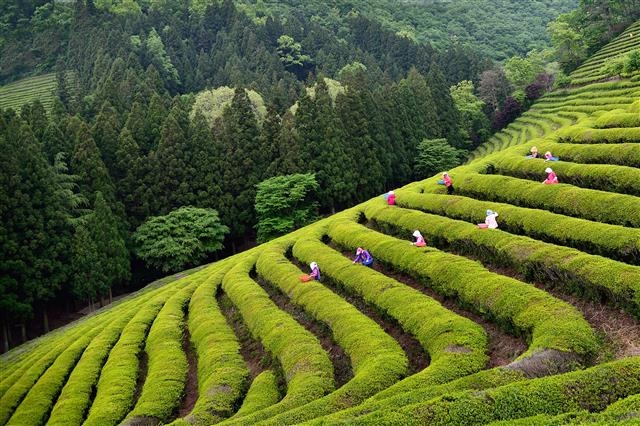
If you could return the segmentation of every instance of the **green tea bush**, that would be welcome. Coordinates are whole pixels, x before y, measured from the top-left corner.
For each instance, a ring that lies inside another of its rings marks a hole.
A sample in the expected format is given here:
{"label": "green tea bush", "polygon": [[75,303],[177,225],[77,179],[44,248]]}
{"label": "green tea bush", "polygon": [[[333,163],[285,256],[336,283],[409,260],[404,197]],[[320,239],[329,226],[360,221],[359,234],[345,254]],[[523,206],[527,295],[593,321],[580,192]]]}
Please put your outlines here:
{"label": "green tea bush", "polygon": [[[257,263],[257,272],[268,281],[279,287],[282,292],[288,294],[293,302],[301,306],[318,320],[328,325],[332,332],[334,340],[341,346],[351,361],[354,375],[351,380],[332,393],[298,408],[269,419],[268,424],[286,424],[297,423],[355,405],[393,384],[407,373],[408,361],[402,349],[396,341],[382,330],[380,326],[343,299],[319,283],[313,281],[302,283],[298,280],[282,279],[288,275],[284,271],[298,269],[292,265],[286,265],[286,259],[280,250],[271,249],[263,252]],[[313,253],[308,253],[308,234],[307,238],[300,238],[293,248],[293,252],[296,257],[307,260]],[[298,270],[297,275],[302,273]]]}
{"label": "green tea bush", "polygon": [[81,425],[88,410],[91,402],[93,389],[97,384],[100,373],[110,351],[117,341],[123,329],[146,299],[142,299],[139,306],[135,306],[126,311],[120,310],[114,312],[117,316],[88,346],[77,364],[71,373],[48,419],[47,424],[64,426],[71,425]]}
{"label": "green tea bush", "polygon": [[133,406],[133,400],[139,373],[139,359],[142,354],[148,330],[166,301],[175,289],[171,293],[163,292],[141,307],[133,318],[124,329],[118,341],[111,351],[102,371],[97,385],[95,398],[85,421],[84,425],[105,426],[119,424]]}
{"label": "green tea bush", "polygon": [[483,222],[487,208],[499,212],[500,229],[513,234],[518,234],[559,245],[572,247],[585,252],[596,254],[635,264],[640,264],[640,229],[629,228],[565,216],[542,210],[525,208],[501,203],[482,201],[459,196],[448,196],[436,194],[420,194],[403,191],[398,203],[399,206],[466,221],[474,224]]}
{"label": "green tea bush", "polygon": [[22,368],[15,372],[12,376],[8,378],[14,381],[6,384],[6,390],[0,399],[0,424],[6,424],[19,406],[24,398],[41,377],[63,352],[70,346],[84,335],[99,325],[94,321],[89,321],[82,324],[71,332],[65,334],[56,339],[49,344],[44,346],[41,351],[37,351],[38,356],[25,360]]}
{"label": "green tea bush", "polygon": [[[446,297],[454,297],[460,303],[487,317],[505,329],[527,336],[531,346],[518,359],[525,359],[538,352],[550,349],[589,357],[598,348],[593,331],[575,308],[543,291],[509,277],[494,274],[478,263],[462,257],[442,252],[429,247],[419,248],[411,246],[405,241],[370,230],[360,224],[352,223],[333,227],[328,234],[337,240],[340,233],[348,233],[366,246],[375,258],[401,272],[412,276]],[[414,229],[427,230],[431,225],[428,219],[409,214],[401,209],[388,208],[385,221],[405,231],[408,239]],[[365,212],[368,217],[375,217],[377,222],[381,222],[380,214],[376,212],[373,202]]]}
{"label": "green tea bush", "polygon": [[594,127],[599,129],[608,128],[617,128],[640,127],[640,115],[636,112],[627,112],[624,110],[615,110],[606,113],[597,118],[594,123]]}
{"label": "green tea bush", "polygon": [[[483,329],[473,322],[450,311],[422,293],[373,270],[356,264],[319,241],[310,240],[298,242],[294,247],[294,253],[300,256],[303,261],[307,262],[314,258],[321,258],[324,276],[373,305],[390,317],[396,319],[405,331],[410,333],[419,341],[430,357],[430,365],[425,369],[376,394],[373,398],[382,397],[386,394],[450,381],[462,375],[472,374],[482,368],[486,362],[487,337]],[[354,250],[359,244],[347,233],[339,233],[337,243]],[[331,226],[335,226],[339,221],[334,220]]]}
{"label": "green tea bush", "polygon": [[187,358],[183,348],[184,310],[198,283],[193,277],[188,277],[189,284],[169,298],[158,314],[151,327],[146,342],[145,350],[148,356],[148,373],[138,400],[134,408],[126,417],[124,424],[135,424],[136,417],[153,418],[164,423],[175,414],[183,396],[188,370]]}
{"label": "green tea bush", "polygon": [[280,398],[276,376],[272,370],[265,370],[254,378],[241,406],[236,415],[241,416],[253,413],[260,410],[264,409],[277,403]]}
{"label": "green tea bush", "polygon": [[[435,245],[453,249],[479,257],[483,261],[513,268],[531,281],[539,281],[568,293],[577,294],[586,299],[609,303],[627,310],[636,317],[640,317],[640,271],[638,267],[583,253],[577,250],[538,241],[527,237],[515,236],[499,230],[480,230],[473,224],[433,215],[412,211],[397,212],[390,208],[370,206],[366,211],[367,216],[379,223],[397,225],[397,214],[402,214],[404,223],[415,222],[415,227],[422,230],[424,236]],[[410,195],[398,192],[405,198],[411,200]],[[405,233],[410,228],[403,227]],[[416,205],[420,200],[412,201]]]}
{"label": "green tea bush", "polygon": [[[248,415],[235,417],[227,420],[223,424],[252,424],[320,398],[334,389],[333,374],[333,366],[328,356],[322,348],[316,337],[275,305],[264,290],[250,278],[249,273],[255,265],[256,255],[249,253],[240,258],[233,258],[236,264],[223,278],[222,287],[241,314],[245,323],[253,336],[261,341],[265,348],[280,362],[287,385],[287,392],[283,399],[276,404]],[[282,279],[298,283],[299,270],[291,268],[286,276],[277,275]]]}
{"label": "green tea bush", "polygon": [[234,413],[234,408],[246,386],[249,373],[246,363],[240,353],[240,345],[233,331],[227,323],[216,302],[215,295],[224,275],[232,266],[231,262],[219,262],[205,271],[206,278],[195,290],[190,300],[188,322],[191,338],[197,354],[198,398],[193,409],[186,419],[189,423],[212,424],[229,417]]}
{"label": "green tea bush", "polygon": [[[550,151],[554,155],[559,157],[562,161],[588,164],[592,163],[597,164],[606,164],[626,166],[640,168],[640,144],[636,143],[614,144],[581,144],[557,143],[550,141],[536,141],[530,144],[531,146],[536,145],[540,152]],[[528,149],[520,152],[523,156],[528,154]]]}
{"label": "green tea bush", "polygon": [[[539,415],[553,415],[584,410],[591,411],[601,411],[617,400],[640,392],[640,357],[632,357],[565,374],[514,383],[482,391],[467,391],[444,395],[438,398],[399,408],[389,406],[388,411],[398,412],[400,418],[407,418],[416,424],[445,425],[474,424],[485,424],[495,420],[508,420]],[[374,412],[353,420],[350,424],[373,424],[382,412]],[[393,413],[385,413],[388,417]]]}
{"label": "green tea bush", "polygon": [[587,188],[632,195],[640,196],[640,168],[603,164],[588,164],[570,163],[563,161],[548,163],[538,160],[529,159],[514,153],[491,157],[487,161],[492,167],[493,173],[541,182],[546,178],[545,167],[552,167],[558,176],[560,182],[577,186],[583,188]]}
{"label": "green tea bush", "polygon": [[[547,210],[556,213],[606,223],[632,227],[640,227],[640,199],[633,196],[581,188],[563,184],[550,185],[504,176],[479,174],[460,171],[454,178],[456,191],[459,194],[489,201],[495,201],[507,203],[514,205]],[[441,190],[436,184],[427,189],[431,191]],[[561,181],[563,176],[558,176]]]}
{"label": "green tea bush", "polygon": [[640,127],[616,128],[595,129],[578,126],[572,126],[557,130],[556,136],[560,142],[581,143],[628,143],[630,142],[635,143],[640,142]]}
{"label": "green tea bush", "polygon": [[61,390],[70,372],[75,366],[83,352],[91,341],[103,328],[106,324],[102,324],[89,330],[68,346],[56,359],[53,363],[31,388],[19,405],[13,415],[6,424],[9,425],[42,424],[48,417],[57,397]]}

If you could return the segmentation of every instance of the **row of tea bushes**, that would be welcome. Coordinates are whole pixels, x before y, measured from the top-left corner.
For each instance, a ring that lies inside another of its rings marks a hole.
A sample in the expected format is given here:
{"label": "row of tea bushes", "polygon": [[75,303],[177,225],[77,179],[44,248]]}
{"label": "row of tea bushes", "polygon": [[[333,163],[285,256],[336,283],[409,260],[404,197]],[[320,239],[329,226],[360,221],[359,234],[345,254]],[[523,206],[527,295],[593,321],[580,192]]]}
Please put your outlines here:
{"label": "row of tea bushes", "polygon": [[[529,154],[530,147],[536,146],[540,152],[550,151],[562,161],[586,164],[607,164],[625,166],[640,168],[640,144],[636,143],[614,144],[582,144],[560,143],[554,142],[547,139],[532,140],[529,145],[524,146],[513,151],[524,156]],[[549,164],[553,168],[553,163]]]}
{"label": "row of tea bushes", "polygon": [[278,389],[277,376],[272,370],[265,370],[256,376],[252,382],[250,387],[242,403],[242,405],[235,415],[240,416],[244,416],[259,411],[277,403],[281,397]]}
{"label": "row of tea bushes", "polygon": [[[640,229],[606,224],[557,214],[543,210],[519,207],[508,204],[484,201],[455,195],[421,194],[409,191],[402,191],[397,204],[402,207],[465,221],[474,224],[484,222],[486,210],[490,209],[499,212],[499,229],[514,234],[526,236],[549,243],[576,248],[584,252],[608,257],[612,259],[634,264],[640,264]],[[570,250],[572,257],[576,254]]]}
{"label": "row of tea bushes", "polygon": [[[483,368],[487,360],[485,353],[488,345],[486,333],[479,325],[450,311],[431,298],[408,286],[362,265],[354,265],[352,261],[318,240],[301,240],[294,247],[294,255],[306,262],[317,257],[322,258],[322,269],[324,276],[351,293],[357,295],[389,317],[397,320],[404,330],[414,336],[429,355],[430,365],[423,370],[399,382],[376,394],[373,399],[386,395],[420,387],[448,382],[461,376],[471,374]],[[335,242],[354,251],[359,242],[348,232],[343,232],[352,222],[347,220],[342,229],[340,220],[332,220],[329,233],[336,236]]]}
{"label": "row of tea bushes", "polygon": [[640,192],[640,168],[606,164],[583,164],[558,161],[551,164],[535,159],[528,159],[520,155],[503,153],[502,155],[496,155],[486,158],[487,168],[493,173],[541,182],[546,178],[545,167],[552,167],[557,174],[561,183],[570,184],[578,187],[638,196]]}
{"label": "row of tea bushes", "polygon": [[148,357],[148,372],[140,395],[134,408],[127,416],[124,424],[136,424],[139,418],[154,419],[164,423],[176,414],[184,393],[189,365],[183,347],[186,307],[192,294],[199,283],[198,279],[190,277],[186,281],[190,283],[170,297],[160,311],[155,319],[147,337],[145,351]]}
{"label": "row of tea bushes", "polygon": [[[290,297],[292,302],[302,307],[316,319],[328,325],[336,342],[350,359],[353,370],[353,378],[334,392],[298,408],[269,419],[268,424],[290,424],[297,423],[355,405],[395,383],[407,373],[408,361],[402,349],[394,339],[383,331],[381,327],[371,319],[363,314],[341,297],[316,281],[301,283],[297,278],[302,272],[286,260],[285,253],[289,246],[283,243],[279,251],[276,244],[272,249],[265,249],[259,258],[256,266],[258,274]],[[305,250],[299,246],[304,244],[305,239],[313,238],[311,231],[308,235],[300,237],[293,248],[294,255]]]}
{"label": "row of tea bushes", "polygon": [[350,420],[348,424],[385,424],[393,420],[393,424],[466,425],[479,425],[501,420],[510,420],[538,415],[555,415],[583,410],[592,411],[602,411],[617,400],[640,393],[640,356],[598,365],[584,370],[509,384],[492,389],[480,391],[473,390],[449,394],[419,403],[402,407],[390,406],[384,409]]}
{"label": "row of tea bushes", "polygon": [[[374,220],[379,224],[397,226],[400,214],[407,225],[402,227],[403,232],[410,236],[410,224],[421,231],[431,244],[473,255],[488,263],[512,268],[531,281],[539,281],[548,286],[557,288],[565,293],[576,294],[586,299],[594,300],[601,303],[609,303],[626,310],[636,317],[640,317],[640,268],[597,256],[586,254],[574,249],[542,242],[526,237],[518,236],[499,230],[480,230],[473,224],[439,216],[415,211],[399,211],[383,206],[376,207],[372,205],[367,210],[367,217]],[[420,198],[413,203],[418,204]]]}
{"label": "row of tea bushes", "polygon": [[245,362],[240,353],[240,345],[233,331],[226,321],[216,301],[215,296],[224,275],[231,267],[231,262],[219,262],[203,272],[207,274],[203,281],[195,290],[190,300],[188,324],[192,341],[197,354],[198,398],[191,412],[184,420],[184,424],[213,424],[233,415],[235,405],[240,398],[248,379],[249,371]]}
{"label": "row of tea bushes", "polygon": [[[640,227],[640,197],[581,188],[565,184],[545,185],[541,183],[505,176],[474,173],[468,168],[467,171],[458,171],[452,176],[455,181],[455,189],[458,194],[489,201],[496,201],[514,205],[547,210],[559,214],[612,224],[631,227]],[[437,185],[425,187],[426,191],[438,191]],[[480,166],[477,170],[487,170]]]}
{"label": "row of tea bushes", "polygon": [[[547,351],[551,353],[561,352],[571,358],[579,357],[588,358],[597,350],[598,346],[593,330],[574,307],[530,285],[512,278],[490,272],[477,262],[428,247],[419,248],[408,245],[407,240],[401,240],[369,229],[354,222],[347,231],[368,249],[375,258],[399,272],[408,274],[446,297],[453,297],[462,305],[470,308],[498,324],[506,330],[526,336],[531,345],[518,359],[530,359],[537,353]],[[427,217],[421,218],[399,208],[374,207],[381,203],[369,202],[365,211],[367,218],[375,218],[377,223],[381,224],[380,209],[388,213],[384,222],[400,229],[409,236],[414,229],[426,229],[431,225]]]}
{"label": "row of tea bushes", "polygon": [[632,143],[640,141],[640,127],[603,128],[592,128],[579,125],[564,127],[556,132],[556,136],[560,142],[577,143],[582,143],[586,144],[595,143],[609,143],[613,144],[628,143]]}
{"label": "row of tea bushes", "polygon": [[[252,424],[315,400],[334,390],[333,366],[327,354],[321,346],[316,336],[307,330],[286,313],[279,309],[264,290],[249,275],[255,264],[257,255],[252,252],[241,256],[234,256],[235,265],[223,278],[222,287],[242,316],[244,322],[254,338],[261,341],[262,345],[279,361],[287,384],[286,396],[276,404],[250,414],[229,419],[223,424]],[[288,279],[298,281],[297,273],[293,272],[288,275]],[[265,390],[271,392],[270,388]]]}

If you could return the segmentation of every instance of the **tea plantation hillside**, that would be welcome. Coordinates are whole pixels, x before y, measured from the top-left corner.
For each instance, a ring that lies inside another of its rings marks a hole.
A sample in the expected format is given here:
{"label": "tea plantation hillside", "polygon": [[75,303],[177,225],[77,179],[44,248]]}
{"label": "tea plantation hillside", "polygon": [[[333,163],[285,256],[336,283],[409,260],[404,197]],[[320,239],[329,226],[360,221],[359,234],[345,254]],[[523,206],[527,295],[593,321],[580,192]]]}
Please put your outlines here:
{"label": "tea plantation hillside", "polygon": [[[54,99],[54,95],[57,89],[56,73],[50,73],[34,77],[25,78],[15,82],[0,87],[0,109],[6,109],[11,108],[18,112],[24,104],[32,102],[36,100],[40,101],[46,110],[50,110],[53,104]],[[73,89],[73,75],[69,74],[67,77],[67,82]]]}
{"label": "tea plantation hillside", "polygon": [[[544,96],[529,112],[479,150],[474,161],[449,171],[456,191],[449,196],[437,176],[396,189],[396,206],[389,206],[381,196],[280,238],[178,278],[166,285],[150,287],[92,316],[15,349],[0,357],[0,424],[19,425],[274,424],[625,424],[640,424],[640,77],[601,81],[600,68],[585,66],[574,77],[574,86]],[[622,49],[640,48],[640,38],[623,34],[595,56],[603,60]],[[352,263],[356,247],[366,247],[376,260],[371,268]],[[478,229],[488,208],[499,213],[497,229]],[[311,261],[320,264],[321,281],[300,282]],[[560,161],[525,158],[534,144],[540,152],[551,151]],[[427,247],[411,245],[413,231],[417,229],[425,236]],[[559,184],[543,185],[548,166],[558,175]]]}

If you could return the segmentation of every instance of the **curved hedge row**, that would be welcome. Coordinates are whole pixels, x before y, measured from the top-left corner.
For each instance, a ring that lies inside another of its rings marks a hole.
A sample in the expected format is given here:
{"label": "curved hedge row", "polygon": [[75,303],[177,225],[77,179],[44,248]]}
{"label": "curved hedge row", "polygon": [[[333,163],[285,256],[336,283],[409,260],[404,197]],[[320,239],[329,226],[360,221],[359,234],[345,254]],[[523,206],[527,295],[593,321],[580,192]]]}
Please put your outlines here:
{"label": "curved hedge row", "polygon": [[[248,415],[234,417],[223,422],[225,424],[252,424],[322,397],[334,389],[333,374],[333,366],[328,356],[322,348],[316,337],[275,305],[264,290],[248,276],[255,264],[257,255],[251,254],[238,259],[238,255],[234,259],[236,264],[224,277],[222,283],[223,289],[242,315],[244,321],[253,336],[261,341],[263,345],[281,364],[287,384],[287,392],[283,399],[276,404]],[[294,272],[288,275],[289,280],[298,282],[298,274]]]}
{"label": "curved hedge row", "polygon": [[[402,213],[405,224],[414,222],[426,238],[434,244],[447,248],[452,247],[460,252],[472,254],[487,262],[507,266],[519,272],[531,281],[540,281],[560,289],[566,293],[579,294],[586,298],[600,302],[607,301],[627,310],[640,319],[640,268],[604,258],[583,253],[574,249],[537,241],[527,237],[515,236],[499,230],[480,230],[473,224],[414,211],[406,211]],[[398,213],[388,207],[372,205],[366,209],[366,216],[379,223],[397,226]],[[413,205],[419,204],[422,199],[416,196]],[[405,198],[411,203],[412,195],[408,193]]]}
{"label": "curved hedge row", "polygon": [[[447,297],[454,297],[462,304],[491,319],[505,329],[520,333],[530,338],[530,346],[518,359],[531,359],[536,353],[552,350],[588,357],[594,354],[598,346],[593,331],[575,308],[534,287],[511,278],[492,273],[476,262],[428,247],[420,248],[409,246],[408,242],[374,231],[352,222],[347,231],[365,246],[375,258],[399,271],[410,275]],[[382,207],[387,214],[385,221],[405,230],[408,238],[413,229],[425,230],[431,226],[430,221],[402,210]],[[380,214],[372,215],[375,209],[367,208],[365,214],[380,221]],[[336,227],[329,235],[338,239]],[[369,207],[382,204],[369,202]],[[343,225],[342,232],[346,232],[348,225]]]}
{"label": "curved hedge row", "polygon": [[120,338],[109,354],[107,361],[103,368],[97,385],[95,398],[83,425],[107,426],[119,424],[133,406],[135,392],[139,374],[139,358],[142,354],[148,331],[165,302],[170,296],[170,292],[163,292],[141,306],[134,317],[122,331]]}
{"label": "curved hedge row", "polygon": [[[523,235],[553,244],[572,247],[587,253],[600,255],[636,265],[640,264],[640,229],[607,224],[569,217],[542,210],[519,207],[508,204],[476,200],[472,198],[434,194],[420,194],[409,191],[401,191],[402,196],[398,198],[397,205],[408,208],[464,221],[474,224],[483,222],[486,210],[491,209],[499,212],[500,229],[513,234]],[[610,268],[615,270],[618,265],[612,264]],[[625,274],[635,270],[631,267]],[[576,256],[573,250],[571,256]]]}
{"label": "curved hedge row", "polygon": [[556,132],[556,136],[560,142],[579,143],[589,144],[592,143],[610,143],[614,144],[627,143],[632,143],[640,141],[640,127],[603,128],[590,128],[579,125],[575,125],[560,129]]}
{"label": "curved hedge row", "polygon": [[549,140],[533,140],[525,147],[520,148],[514,151],[524,156],[528,155],[531,146],[537,146],[539,152],[549,151],[560,158],[563,162],[573,162],[587,164],[593,163],[598,164],[607,164],[625,166],[640,168],[640,144],[636,143],[614,144],[581,144],[559,143],[553,142]]}
{"label": "curved hedge row", "polygon": [[[633,227],[640,227],[640,198],[633,196],[580,188],[565,184],[549,185],[505,176],[481,174],[470,172],[458,171],[450,176],[454,179],[456,192],[463,195],[486,200],[502,202],[520,206],[547,210],[560,214],[617,225]],[[432,192],[439,192],[443,190],[430,181],[424,181],[429,185],[424,187],[425,191]]]}
{"label": "curved hedge row", "polygon": [[614,111],[609,111],[603,114],[595,120],[594,127],[599,129],[610,128],[640,127],[640,115],[636,112],[628,112],[625,110],[612,110]]}
{"label": "curved hedge row", "polygon": [[[302,273],[294,265],[288,264],[282,252],[288,245],[283,245],[279,251],[277,248],[265,249],[259,258],[256,266],[258,274],[281,289],[282,292],[288,294],[293,302],[301,306],[318,320],[328,325],[332,332],[335,340],[350,358],[354,375],[351,380],[332,393],[298,408],[271,418],[266,424],[287,424],[298,423],[348,407],[359,403],[396,382],[407,373],[408,361],[402,349],[396,341],[382,330],[378,324],[360,312],[353,306],[318,282],[313,281],[302,283],[291,277]],[[299,239],[293,248],[294,256],[306,259],[310,254],[305,249],[305,239]]]}
{"label": "curved hedge row", "polygon": [[185,308],[198,283],[194,278],[190,277],[188,285],[169,298],[158,314],[152,325],[147,338],[145,348],[148,358],[148,373],[136,405],[126,418],[124,424],[136,424],[137,418],[150,418],[160,422],[165,422],[176,413],[184,392],[188,370],[188,363],[186,355],[183,349],[183,336]]}
{"label": "curved hedge row", "polygon": [[119,312],[117,317],[90,343],[70,375],[55,405],[47,422],[48,425],[58,425],[62,426],[75,425],[81,425],[90,406],[93,390],[97,383],[103,366],[111,350],[120,337],[124,327],[133,317],[139,307],[136,306],[125,312]]}
{"label": "curved hedge row", "polygon": [[633,357],[600,365],[584,370],[509,384],[492,389],[453,393],[420,403],[398,408],[391,406],[384,410],[378,411],[350,420],[350,424],[382,424],[391,419],[400,424],[424,424],[435,425],[486,424],[492,421],[517,419],[541,414],[552,415],[583,410],[600,411],[617,400],[640,392],[640,357]]}
{"label": "curved hedge row", "polygon": [[242,405],[235,415],[242,416],[250,414],[266,408],[277,403],[280,398],[280,394],[278,388],[277,378],[274,372],[270,370],[265,370],[255,377],[243,401]]}
{"label": "curved hedge row", "polygon": [[103,323],[89,330],[68,346],[55,360],[33,386],[29,390],[24,399],[16,409],[6,425],[42,424],[47,419],[56,399],[68,376],[75,366],[88,345],[104,328],[107,324]]}
{"label": "curved hedge row", "polygon": [[[455,314],[422,293],[372,269],[353,264],[352,261],[319,241],[303,241],[296,243],[294,253],[306,262],[318,257],[322,258],[323,273],[333,281],[350,292],[354,293],[398,321],[404,330],[410,333],[419,341],[430,357],[430,365],[422,371],[407,378],[376,394],[374,399],[390,394],[419,387],[448,382],[463,375],[471,374],[481,369],[486,363],[487,337],[482,327],[468,319]],[[360,244],[350,233],[339,227],[329,234],[337,236],[336,243],[354,250]],[[340,224],[347,227],[353,222],[334,220],[330,226],[332,229]]]}
{"label": "curved hedge row", "polygon": [[557,174],[561,182],[583,188],[639,196],[640,192],[640,169],[632,167],[604,164],[590,164],[568,163],[564,161],[558,161],[551,164],[546,163],[541,160],[528,159],[515,153],[488,157],[485,164],[491,168],[492,173],[504,175],[541,182],[546,178],[545,167],[552,167]]}
{"label": "curved hedge row", "polygon": [[236,404],[245,388],[249,373],[246,363],[240,353],[240,345],[233,331],[227,323],[216,302],[215,295],[224,275],[232,266],[230,262],[220,262],[201,273],[206,275],[203,283],[196,288],[190,300],[188,324],[191,336],[197,355],[198,398],[191,412],[185,419],[188,423],[205,424],[213,424],[232,415]]}

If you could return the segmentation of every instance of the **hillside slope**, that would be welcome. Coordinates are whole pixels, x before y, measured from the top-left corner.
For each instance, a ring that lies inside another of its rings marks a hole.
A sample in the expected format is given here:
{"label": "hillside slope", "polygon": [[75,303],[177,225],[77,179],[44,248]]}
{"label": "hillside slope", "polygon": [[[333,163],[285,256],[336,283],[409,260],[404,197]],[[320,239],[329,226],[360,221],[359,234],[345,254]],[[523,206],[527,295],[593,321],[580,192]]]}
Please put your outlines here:
{"label": "hillside slope", "polygon": [[[381,196],[280,238],[214,264],[160,288],[150,288],[92,316],[7,353],[0,358],[0,424],[214,424],[476,424],[637,423],[640,410],[640,79],[634,78],[577,86],[545,96],[518,125],[515,142],[495,139],[475,161],[449,171],[456,191],[448,196],[437,176],[396,189],[396,206],[388,206]],[[366,247],[376,260],[372,269],[351,262],[356,247]],[[315,260],[321,266],[322,281],[301,282],[299,278]],[[525,157],[532,145],[560,157],[551,162]],[[499,229],[478,229],[488,209],[498,212]],[[560,184],[542,185],[547,166],[556,170]],[[427,247],[409,245],[415,228],[426,237]]]}

